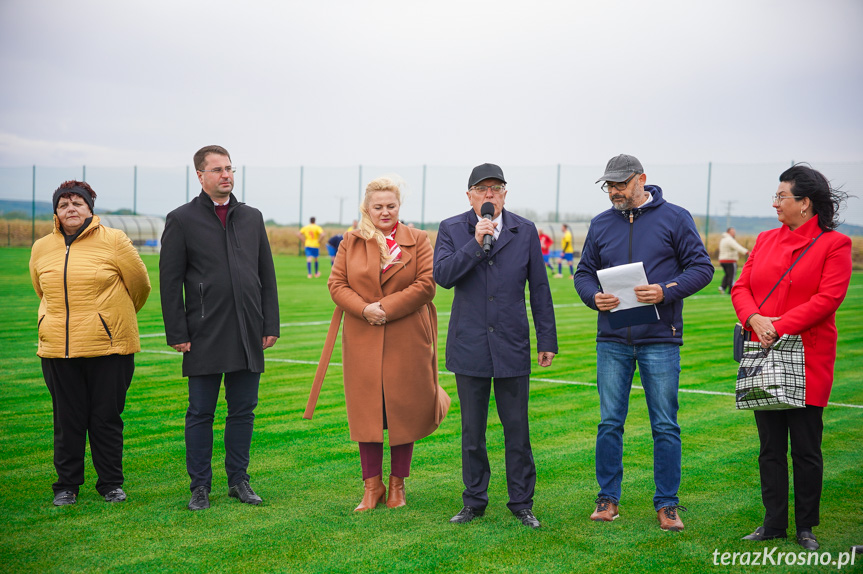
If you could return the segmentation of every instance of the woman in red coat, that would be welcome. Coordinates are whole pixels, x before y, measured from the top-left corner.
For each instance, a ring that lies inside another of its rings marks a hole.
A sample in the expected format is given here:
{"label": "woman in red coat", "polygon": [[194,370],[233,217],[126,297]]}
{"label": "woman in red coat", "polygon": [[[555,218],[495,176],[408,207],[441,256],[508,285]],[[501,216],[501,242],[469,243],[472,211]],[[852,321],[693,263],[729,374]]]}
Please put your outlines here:
{"label": "woman in red coat", "polygon": [[[846,193],[833,189],[822,174],[808,166],[796,165],[781,174],[779,187],[772,201],[782,227],[761,233],[731,293],[734,308],[740,320],[766,348],[785,334],[801,335],[805,352],[806,408],[754,412],[761,445],[759,457],[762,497],[766,512],[763,524],[743,539],[759,541],[786,537],[789,492],[787,454],[789,434],[794,476],[795,519],[798,544],[811,551],[820,547],[811,529],[818,524],[823,470],[821,443],[823,427],[822,415],[832,388],[837,339],[835,315],[847,292],[852,268],[850,238],[836,231],[838,210],[847,197]],[[758,307],[783,274],[810,244],[810,248],[762,305]]]}

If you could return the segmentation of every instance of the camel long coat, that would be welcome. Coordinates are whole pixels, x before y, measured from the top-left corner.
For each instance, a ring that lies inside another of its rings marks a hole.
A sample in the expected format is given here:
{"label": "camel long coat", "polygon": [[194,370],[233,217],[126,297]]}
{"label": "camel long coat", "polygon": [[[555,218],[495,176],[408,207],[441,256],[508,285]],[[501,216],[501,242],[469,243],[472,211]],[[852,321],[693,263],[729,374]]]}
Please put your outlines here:
{"label": "camel long coat", "polygon": [[[345,313],[342,336],[344,385],[351,440],[359,442],[383,442],[385,414],[390,446],[409,443],[430,435],[440,422],[438,393],[445,393],[437,384],[437,339],[435,310],[431,303],[435,293],[432,249],[427,233],[399,224],[395,238],[401,249],[401,259],[382,275],[380,265],[380,252],[375,239],[364,240],[356,231],[347,233],[340,245],[328,283],[332,299]],[[368,304],[379,301],[387,316],[387,323],[379,326],[370,325],[361,314]]]}

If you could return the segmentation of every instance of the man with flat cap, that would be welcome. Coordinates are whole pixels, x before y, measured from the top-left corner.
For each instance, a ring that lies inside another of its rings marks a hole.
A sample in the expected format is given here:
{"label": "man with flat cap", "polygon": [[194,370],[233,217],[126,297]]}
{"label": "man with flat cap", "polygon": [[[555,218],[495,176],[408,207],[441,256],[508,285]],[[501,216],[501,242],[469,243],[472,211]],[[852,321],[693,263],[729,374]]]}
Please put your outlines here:
{"label": "man with flat cap", "polygon": [[[647,404],[654,444],[654,506],[662,531],[682,531],[684,526],[677,512],[686,509],[679,505],[678,491],[681,479],[681,447],[680,428],[677,422],[680,358],[683,330],[682,314],[683,300],[706,286],[712,280],[714,269],[689,212],[666,201],[659,186],[647,185],[643,167],[636,157],[623,154],[610,159],[601,178],[603,191],[609,194],[612,208],[596,216],[591,222],[574,279],[575,287],[584,304],[598,311],[597,362],[597,384],[600,401],[600,420],[596,443],[596,476],[600,488],[591,520],[611,522],[618,517],[623,471],[623,434],[634,370],[638,367]],[[649,305],[611,312],[621,304],[617,295],[604,292],[597,275],[599,270],[641,262],[648,284],[634,286],[636,301]]]}
{"label": "man with flat cap", "polygon": [[493,383],[498,413],[504,429],[506,471],[510,511],[526,526],[539,529],[540,525],[532,511],[536,472],[530,443],[528,421],[529,378],[531,370],[531,343],[525,301],[525,283],[529,285],[531,310],[536,333],[539,367],[549,367],[558,350],[553,305],[537,230],[533,223],[505,209],[506,181],[500,166],[483,163],[472,170],[468,182],[467,196],[471,209],[440,223],[434,254],[434,278],[441,287],[455,289],[446,347],[446,367],[455,374],[462,418],[463,509],[449,521],[456,523],[466,523],[484,514],[488,501],[490,471],[485,438],[491,388]]}

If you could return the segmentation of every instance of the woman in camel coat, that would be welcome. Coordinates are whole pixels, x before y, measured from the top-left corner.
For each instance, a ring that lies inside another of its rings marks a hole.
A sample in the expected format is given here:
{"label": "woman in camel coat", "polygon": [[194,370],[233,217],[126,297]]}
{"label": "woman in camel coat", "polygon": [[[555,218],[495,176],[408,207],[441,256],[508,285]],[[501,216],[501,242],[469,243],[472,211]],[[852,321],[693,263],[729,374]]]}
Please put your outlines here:
{"label": "woman in camel coat", "polygon": [[391,452],[391,470],[387,506],[391,508],[405,505],[404,478],[408,477],[414,442],[432,433],[440,423],[449,405],[449,398],[437,383],[437,326],[436,311],[432,303],[436,288],[432,273],[433,253],[427,233],[399,224],[398,215],[401,199],[398,185],[388,178],[378,178],[368,185],[361,208],[363,216],[359,229],[346,234],[339,248],[328,284],[332,299],[345,315],[342,335],[345,395],[351,440],[358,441],[365,488],[364,498],[356,510],[371,509],[384,500],[386,489],[382,481],[383,440],[386,428]]}

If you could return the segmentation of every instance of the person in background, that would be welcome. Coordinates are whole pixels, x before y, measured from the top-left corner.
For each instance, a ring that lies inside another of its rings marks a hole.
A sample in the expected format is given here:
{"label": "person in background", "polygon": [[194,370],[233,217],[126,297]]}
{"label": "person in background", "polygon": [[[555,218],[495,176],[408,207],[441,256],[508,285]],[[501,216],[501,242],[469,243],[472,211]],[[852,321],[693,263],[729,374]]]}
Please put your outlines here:
{"label": "person in background", "polygon": [[557,278],[562,278],[562,266],[564,261],[568,262],[569,270],[569,276],[571,280],[574,276],[573,271],[574,251],[572,233],[569,225],[563,223],[561,230],[563,234],[561,242],[561,256],[558,260],[558,273],[554,276]]}
{"label": "person in background", "polygon": [[304,248],[307,266],[307,276],[310,280],[313,277],[312,272],[312,264],[314,264],[314,277],[320,277],[318,257],[319,255],[320,242],[324,238],[325,234],[323,229],[315,223],[317,218],[311,216],[309,225],[302,227],[298,233],[298,237],[304,241]]}
{"label": "person in background", "polygon": [[[500,166],[486,163],[474,168],[469,177],[467,194],[470,210],[441,222],[434,253],[434,278],[441,287],[455,290],[449,324],[446,351],[446,368],[455,374],[462,419],[462,439],[463,509],[449,520],[454,523],[467,523],[484,514],[488,501],[488,486],[491,474],[486,445],[486,431],[491,388],[493,382],[497,409],[504,431],[508,508],[523,525],[536,529],[542,525],[532,512],[536,478],[536,470],[529,435],[528,409],[531,365],[530,335],[525,302],[525,285],[529,286],[531,311],[536,334],[538,367],[550,367],[558,348],[553,304],[536,228],[532,222],[504,209],[507,192],[505,179]],[[490,220],[481,216],[485,203],[491,204],[493,211]],[[494,239],[488,252],[483,246],[485,235]]]}
{"label": "person in background", "polygon": [[[351,440],[358,442],[365,496],[354,511],[371,510],[386,499],[387,507],[394,508],[406,505],[405,480],[409,475],[415,442],[429,435],[438,427],[449,405],[449,398],[437,382],[437,319],[434,304],[435,285],[432,274],[432,248],[426,232],[413,229],[399,222],[401,195],[399,184],[383,176],[368,183],[361,207],[362,219],[357,230],[346,233],[328,281],[331,298],[344,313],[342,344],[345,399]],[[390,448],[389,496],[383,481],[383,445],[386,429]]]}
{"label": "person in background", "polygon": [[733,227],[729,227],[722,235],[719,245],[719,261],[724,272],[721,286],[719,288],[720,293],[725,294],[730,293],[732,287],[737,274],[737,264],[739,256],[748,254],[748,250],[736,241],[736,232]]}
{"label": "person in background", "polygon": [[355,230],[358,226],[358,222],[357,220],[353,220],[352,223],[347,229],[345,233]]}
{"label": "person in background", "polygon": [[[595,463],[599,491],[590,520],[610,522],[618,518],[623,476],[623,436],[634,372],[638,368],[647,404],[653,441],[655,492],[653,502],[661,530],[682,531],[685,527],[677,511],[686,509],[679,504],[678,493],[682,471],[682,448],[680,427],[677,422],[680,369],[680,347],[683,343],[683,300],[709,284],[715,270],[689,212],[666,201],[659,186],[646,184],[646,176],[639,159],[623,153],[609,160],[604,174],[597,181],[612,203],[612,208],[598,215],[591,221],[574,280],[575,287],[584,304],[597,311],[597,386],[600,402],[600,422],[597,433]],[[618,324],[626,310],[611,313],[621,302],[616,295],[604,292],[597,275],[597,271],[642,261],[648,284],[635,286],[633,291],[638,302],[651,305],[649,318]]]}
{"label": "person in background", "polygon": [[234,171],[228,151],[220,146],[206,146],[195,153],[193,160],[202,189],[198,197],[167,214],[160,258],[161,304],[168,346],[183,354],[182,375],[188,378],[188,407],[185,419],[186,463],[192,494],[188,508],[194,511],[210,508],[209,495],[212,485],[213,422],[221,384],[224,377],[227,414],[224,427],[225,459],[229,496],[251,505],[261,504],[262,500],[250,486],[248,468],[260,377],[264,370],[264,350],[274,345],[280,333],[277,288],[274,266],[263,217],[260,211],[238,201],[233,194]]}
{"label": "person in background", "polygon": [[[822,443],[823,425],[822,416],[832,388],[838,336],[835,315],[847,292],[852,272],[852,243],[849,237],[835,231],[839,224],[837,213],[848,197],[846,193],[832,188],[825,176],[808,166],[796,165],[781,173],[773,204],[782,227],[760,233],[730,295],[739,320],[766,349],[786,334],[801,336],[804,349],[806,391],[805,408],[784,410],[755,410],[754,415],[760,442],[759,463],[762,501],[765,509],[764,523],[742,539],[760,541],[787,537],[789,488],[787,450],[790,436],[794,483],[794,509],[797,543],[808,550],[818,550],[819,544],[811,529],[818,525],[823,475]],[[777,282],[806,248],[810,248],[768,297]]]}
{"label": "person in background", "polygon": [[54,228],[51,234],[36,241],[33,246],[29,266],[33,286],[39,298],[37,354],[41,359],[44,378],[52,399],[54,430],[54,465],[57,473],[53,504],[59,506],[74,504],[84,481],[85,445],[89,436],[93,465],[98,476],[95,487],[107,502],[123,502],[127,497],[123,489],[123,413],[127,391],[134,374],[134,353],[141,350],[136,316],[147,300],[151,287],[146,268],[132,242],[122,231],[103,226],[93,211],[96,194],[90,185],[81,181],[65,181],[53,194]]}
{"label": "person in background", "polygon": [[334,264],[335,258],[338,251],[339,245],[343,239],[343,235],[339,234],[335,234],[327,240],[327,246],[328,254],[330,258],[331,262],[331,268]]}
{"label": "person in background", "polygon": [[538,229],[539,238],[541,250],[544,262],[547,269],[553,271],[553,267],[550,261],[550,249],[553,244],[553,240],[546,234],[544,233],[542,229]]}

